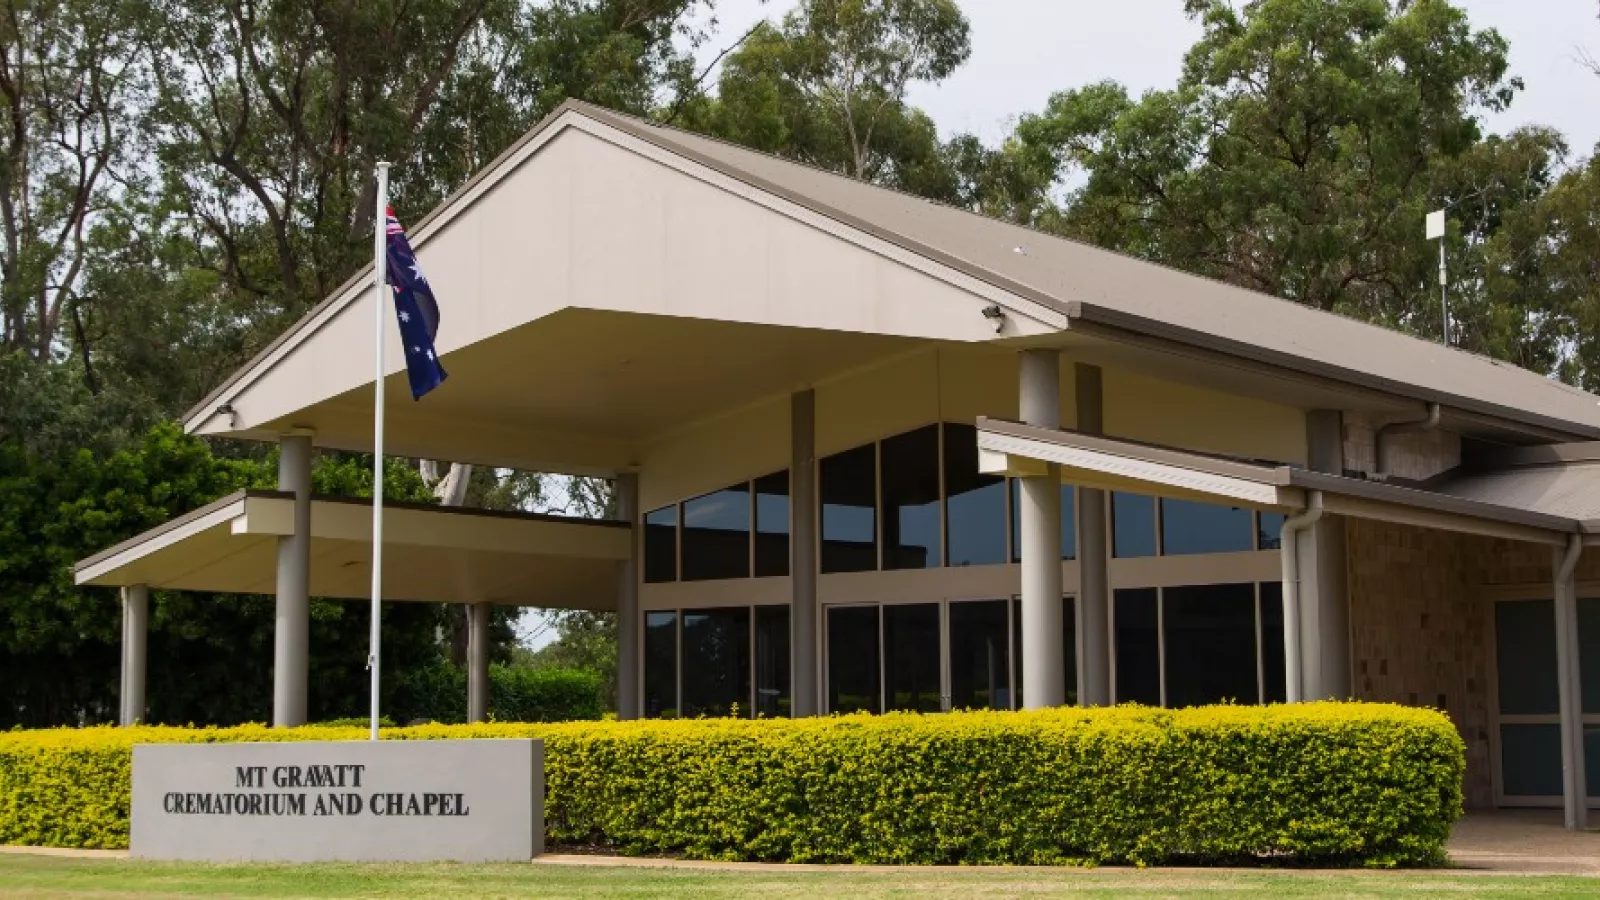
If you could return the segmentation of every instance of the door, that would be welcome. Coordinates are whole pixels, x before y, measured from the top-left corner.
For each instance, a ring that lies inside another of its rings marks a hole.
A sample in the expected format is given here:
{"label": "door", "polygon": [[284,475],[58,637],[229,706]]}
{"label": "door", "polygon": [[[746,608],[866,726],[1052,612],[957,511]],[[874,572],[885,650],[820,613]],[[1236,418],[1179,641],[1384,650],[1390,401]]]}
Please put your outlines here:
{"label": "door", "polygon": [[[1494,619],[1496,673],[1492,741],[1497,805],[1508,806],[1561,806],[1562,784],[1554,603],[1548,599],[1496,601]],[[1588,791],[1591,807],[1600,807],[1600,598],[1580,599],[1578,607],[1580,658]]]}

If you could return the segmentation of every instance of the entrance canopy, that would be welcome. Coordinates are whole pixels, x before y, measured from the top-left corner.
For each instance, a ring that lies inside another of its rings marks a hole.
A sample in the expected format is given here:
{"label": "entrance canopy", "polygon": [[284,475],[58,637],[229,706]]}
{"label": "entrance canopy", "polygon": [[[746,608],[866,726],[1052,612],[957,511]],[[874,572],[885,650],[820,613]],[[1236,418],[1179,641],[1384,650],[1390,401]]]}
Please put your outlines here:
{"label": "entrance canopy", "polygon": [[[615,609],[620,568],[629,557],[631,532],[626,523],[519,513],[404,504],[385,504],[384,599],[604,610]],[[76,584],[107,586],[147,585],[151,588],[225,593],[268,594],[274,593],[279,538],[294,534],[293,493],[249,490],[230,495],[76,564]],[[326,598],[367,599],[371,573],[371,505],[365,500],[313,499],[309,594]]]}

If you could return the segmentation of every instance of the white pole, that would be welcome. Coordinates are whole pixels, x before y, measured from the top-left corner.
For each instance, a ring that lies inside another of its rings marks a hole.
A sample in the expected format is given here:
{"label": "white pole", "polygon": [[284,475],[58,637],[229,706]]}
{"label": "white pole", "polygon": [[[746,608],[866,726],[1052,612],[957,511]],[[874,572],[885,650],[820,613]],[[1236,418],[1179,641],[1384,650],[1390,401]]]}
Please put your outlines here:
{"label": "white pole", "polygon": [[1448,347],[1450,335],[1450,327],[1448,307],[1447,282],[1446,253],[1445,241],[1442,236],[1439,241],[1440,258],[1439,269],[1439,278],[1441,289],[1441,296],[1443,327],[1443,336],[1444,342]]}
{"label": "white pole", "polygon": [[388,176],[389,162],[378,162],[376,168],[377,184],[375,222],[374,319],[375,359],[373,481],[372,502],[372,561],[369,646],[371,741],[379,740],[380,637],[383,545],[384,402],[386,314],[389,304],[386,295],[386,244]]}

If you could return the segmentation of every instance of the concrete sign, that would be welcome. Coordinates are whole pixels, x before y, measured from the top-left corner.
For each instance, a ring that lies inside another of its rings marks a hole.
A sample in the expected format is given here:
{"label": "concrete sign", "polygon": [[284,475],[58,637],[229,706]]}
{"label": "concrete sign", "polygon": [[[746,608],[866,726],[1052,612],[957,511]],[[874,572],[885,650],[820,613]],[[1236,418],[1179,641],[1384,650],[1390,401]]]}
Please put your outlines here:
{"label": "concrete sign", "polygon": [[141,858],[225,861],[528,861],[543,850],[543,761],[541,740],[440,740],[135,745],[133,752],[131,855]]}

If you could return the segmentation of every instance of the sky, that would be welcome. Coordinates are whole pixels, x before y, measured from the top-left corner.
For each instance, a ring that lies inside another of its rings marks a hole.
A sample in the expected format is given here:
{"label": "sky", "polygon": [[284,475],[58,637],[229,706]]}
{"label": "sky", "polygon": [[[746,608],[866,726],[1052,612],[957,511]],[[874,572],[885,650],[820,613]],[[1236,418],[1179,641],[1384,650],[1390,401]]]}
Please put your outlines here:
{"label": "sky", "polygon": [[[1019,114],[1040,110],[1053,92],[1112,78],[1136,93],[1175,84],[1183,55],[1200,33],[1182,12],[1183,0],[960,0],[972,26],[972,55],[968,62],[943,84],[917,87],[909,99],[932,116],[944,135],[972,131],[992,144],[1002,137]],[[1489,131],[1504,132],[1528,123],[1551,124],[1567,136],[1575,155],[1587,156],[1600,138],[1600,79],[1579,62],[1584,47],[1600,59],[1600,4],[1594,0],[1457,0],[1477,28],[1495,28],[1510,42],[1511,74],[1522,77],[1527,87],[1507,112],[1487,120]],[[760,18],[778,18],[794,5],[792,0],[716,0],[717,33],[697,53],[705,63]]]}

